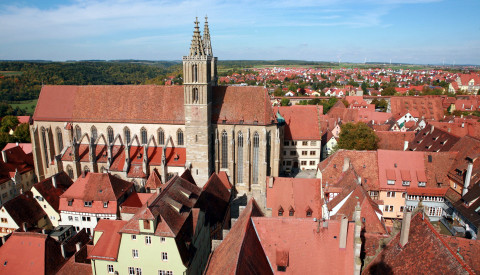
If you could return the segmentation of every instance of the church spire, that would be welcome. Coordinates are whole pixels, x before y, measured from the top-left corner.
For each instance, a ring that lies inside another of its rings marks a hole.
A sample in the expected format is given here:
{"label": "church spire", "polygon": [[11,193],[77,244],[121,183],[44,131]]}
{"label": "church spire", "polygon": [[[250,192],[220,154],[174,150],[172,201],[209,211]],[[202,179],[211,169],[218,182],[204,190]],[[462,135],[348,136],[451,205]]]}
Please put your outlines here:
{"label": "church spire", "polygon": [[205,51],[205,54],[208,56],[213,56],[211,42],[208,23],[208,18],[206,15],[205,19],[204,30],[204,36],[203,43]]}
{"label": "church spire", "polygon": [[198,18],[197,17],[194,23],[195,23],[194,31],[190,49],[190,56],[204,56],[205,54],[202,38],[200,33],[199,26]]}

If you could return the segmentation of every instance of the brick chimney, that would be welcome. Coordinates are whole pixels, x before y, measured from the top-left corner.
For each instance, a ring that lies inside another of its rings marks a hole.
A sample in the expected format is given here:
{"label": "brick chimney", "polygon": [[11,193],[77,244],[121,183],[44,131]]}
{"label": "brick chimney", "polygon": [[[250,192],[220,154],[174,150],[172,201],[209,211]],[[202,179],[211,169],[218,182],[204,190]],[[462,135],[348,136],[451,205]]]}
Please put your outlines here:
{"label": "brick chimney", "polygon": [[56,175],[58,174],[56,174],[52,176],[52,184],[54,188],[57,188]]}
{"label": "brick chimney", "polygon": [[409,141],[405,140],[404,142],[404,146],[403,150],[406,151],[409,145]]}
{"label": "brick chimney", "polygon": [[412,213],[410,212],[406,212],[405,211],[404,216],[402,223],[400,239],[400,244],[403,248],[408,241],[410,228],[411,217]]}
{"label": "brick chimney", "polygon": [[7,163],[7,152],[6,151],[2,151],[2,158],[4,163]]}
{"label": "brick chimney", "polygon": [[345,216],[343,216],[341,220],[340,230],[339,243],[339,248],[346,248],[347,239],[348,223],[348,218]]}
{"label": "brick chimney", "polygon": [[347,157],[345,157],[344,160],[343,169],[342,167],[342,172],[344,172],[348,170],[350,166],[350,159]]}
{"label": "brick chimney", "polygon": [[468,188],[470,184],[472,174],[473,166],[473,162],[474,160],[468,157],[466,159],[468,163],[467,168],[466,174],[465,177],[464,186],[462,192],[462,196],[463,196],[468,192]]}

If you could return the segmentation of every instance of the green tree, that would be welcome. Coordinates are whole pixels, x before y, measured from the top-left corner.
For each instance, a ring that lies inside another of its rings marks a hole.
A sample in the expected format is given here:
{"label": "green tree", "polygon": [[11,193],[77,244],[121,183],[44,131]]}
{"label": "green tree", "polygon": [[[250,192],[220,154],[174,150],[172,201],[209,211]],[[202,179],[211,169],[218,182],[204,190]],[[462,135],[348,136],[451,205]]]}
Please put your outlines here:
{"label": "green tree", "polygon": [[274,96],[280,97],[278,96],[284,96],[285,94],[282,89],[283,88],[279,87],[275,89],[274,92]]}
{"label": "green tree", "polygon": [[340,149],[357,150],[377,150],[378,138],[373,130],[364,123],[362,122],[357,123],[347,123],[342,125],[339,137],[338,146]]}
{"label": "green tree", "polygon": [[281,103],[280,101],[281,106],[289,106],[290,104],[290,99],[286,98],[282,98]]}
{"label": "green tree", "polygon": [[1,123],[0,130],[3,132],[7,133],[11,130],[9,129],[15,129],[16,127],[19,123],[18,118],[15,116],[8,115],[8,116],[3,117],[2,121],[1,119]]}
{"label": "green tree", "polygon": [[393,96],[396,92],[395,88],[393,87],[386,87],[386,88],[382,90],[381,95],[384,96]]}
{"label": "green tree", "polygon": [[366,82],[362,82],[361,87],[365,95],[367,93],[367,89],[368,87]]}
{"label": "green tree", "polygon": [[17,142],[26,143],[30,143],[31,141],[29,129],[29,125],[27,123],[23,123],[19,125],[18,125],[14,131],[14,135],[16,143]]}

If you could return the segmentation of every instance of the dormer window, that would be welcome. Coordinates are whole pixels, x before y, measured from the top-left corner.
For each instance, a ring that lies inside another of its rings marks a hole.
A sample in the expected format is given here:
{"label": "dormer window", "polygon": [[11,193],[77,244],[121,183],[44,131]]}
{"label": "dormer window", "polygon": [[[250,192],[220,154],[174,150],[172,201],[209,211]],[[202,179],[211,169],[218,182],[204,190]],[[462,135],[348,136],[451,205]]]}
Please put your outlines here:
{"label": "dormer window", "polygon": [[402,185],[405,186],[409,186],[410,185],[410,181],[402,181]]}
{"label": "dormer window", "polygon": [[278,216],[283,216],[283,212],[284,212],[282,208],[281,207],[278,211]]}
{"label": "dormer window", "polygon": [[103,205],[104,208],[108,208],[108,202],[104,202]]}
{"label": "dormer window", "polygon": [[68,206],[72,206],[73,204],[73,199],[69,200],[68,201]]}
{"label": "dormer window", "polygon": [[387,180],[387,184],[392,185],[396,184],[395,183],[395,180]]}
{"label": "dormer window", "polygon": [[294,216],[294,211],[295,210],[291,209],[289,211],[289,216]]}
{"label": "dormer window", "polygon": [[426,182],[418,182],[418,186],[421,187],[425,187],[426,186]]}
{"label": "dormer window", "polygon": [[143,220],[143,225],[144,229],[149,230],[150,228],[150,221],[148,220]]}
{"label": "dormer window", "polygon": [[306,216],[309,217],[313,216],[312,215],[312,211],[310,210],[309,210],[306,212]]}
{"label": "dormer window", "polygon": [[92,207],[92,201],[85,201],[84,204],[85,207]]}

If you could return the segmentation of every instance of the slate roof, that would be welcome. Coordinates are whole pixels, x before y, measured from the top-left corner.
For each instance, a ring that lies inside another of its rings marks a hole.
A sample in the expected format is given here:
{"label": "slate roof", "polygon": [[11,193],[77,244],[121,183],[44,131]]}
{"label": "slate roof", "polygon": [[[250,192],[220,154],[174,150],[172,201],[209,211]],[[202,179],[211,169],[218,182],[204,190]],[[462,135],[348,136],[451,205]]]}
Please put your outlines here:
{"label": "slate roof", "polygon": [[444,239],[434,228],[429,221],[429,219],[424,217],[420,211],[413,216],[411,221],[408,242],[402,247],[399,242],[400,236],[400,232],[389,242],[381,253],[363,270],[362,274],[410,274],[413,272],[417,274],[473,274],[471,268],[449,247]]}
{"label": "slate roof", "polygon": [[[85,86],[47,85],[42,87],[33,118],[38,121],[94,122],[127,123],[151,123],[184,125],[185,121],[184,110],[184,86],[130,85],[89,85]],[[241,120],[245,124],[271,125],[275,120],[268,95],[263,87],[255,87],[217,86],[212,88],[212,123],[223,123],[223,119],[228,124],[239,124]],[[105,100],[109,98],[115,98],[115,100]]]}
{"label": "slate roof", "polygon": [[214,275],[219,274],[231,275],[236,274],[242,275],[253,274],[273,274],[272,267],[263,249],[253,224],[252,217],[261,217],[263,214],[254,199],[250,199],[245,209],[241,212],[239,217],[223,241],[212,253],[206,268],[204,274],[208,275],[210,274]]}
{"label": "slate roof", "polygon": [[[60,197],[73,183],[70,177],[64,172],[59,173],[55,175],[35,184],[33,186],[42,196],[55,211],[59,212],[59,205]],[[53,186],[53,182],[52,177],[55,177],[56,187]]]}

